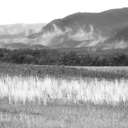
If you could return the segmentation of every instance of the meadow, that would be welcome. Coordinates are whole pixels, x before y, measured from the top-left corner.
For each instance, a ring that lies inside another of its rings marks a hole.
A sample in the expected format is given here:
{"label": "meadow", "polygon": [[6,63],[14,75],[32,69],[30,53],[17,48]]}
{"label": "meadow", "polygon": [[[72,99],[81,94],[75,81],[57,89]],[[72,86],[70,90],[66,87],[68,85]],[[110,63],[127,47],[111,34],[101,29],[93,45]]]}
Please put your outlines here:
{"label": "meadow", "polygon": [[112,80],[119,79],[117,80],[123,79],[127,79],[128,77],[128,67],[123,66],[121,67],[117,66],[117,67],[112,66],[108,67],[97,67],[93,66],[89,67],[83,66],[64,66],[52,65],[54,66],[46,65],[34,65],[28,64],[30,65],[24,64],[17,64],[5,63],[1,63],[0,66],[0,76],[7,76],[5,75],[14,76],[20,76],[27,77],[32,76],[40,78],[42,78],[47,76],[57,78],[71,79],[73,78],[77,79],[78,78],[83,78],[83,79],[88,77],[91,78],[95,78],[102,79],[104,78],[108,80]]}
{"label": "meadow", "polygon": [[69,103],[77,104],[81,103],[84,104],[88,102],[95,104],[106,104],[117,105],[121,103],[125,104],[127,102],[128,98],[127,92],[128,90],[128,68],[126,67],[85,67],[53,66],[49,66],[27,65],[17,65],[1,63],[0,68],[0,96],[1,102],[4,98],[4,100],[8,101],[9,105],[11,103],[17,104],[18,103],[24,103],[22,104],[31,103],[35,104],[34,103],[47,105],[47,103],[64,103],[62,104]]}
{"label": "meadow", "polygon": [[67,128],[93,128],[91,127],[100,128],[122,128],[128,127],[127,119],[128,119],[127,109],[128,107],[128,67],[81,67],[59,66],[49,66],[27,65],[21,65],[1,63],[0,66],[0,127],[3,128]]}
{"label": "meadow", "polygon": [[88,102],[95,104],[104,104],[118,105],[119,103],[123,103],[127,102],[128,98],[128,80],[123,79],[118,81],[119,80],[108,81],[104,79],[100,80],[96,78],[92,79],[93,78],[79,79],[73,79],[68,80],[60,78],[44,77],[46,78],[30,77],[20,77],[15,76],[13,77],[9,76],[4,77],[6,76],[0,78],[0,100],[5,99],[9,104],[13,103],[15,104],[19,103],[26,104],[27,102],[30,103],[35,104],[33,103],[46,105],[49,103],[60,103],[65,104],[67,103],[80,104]]}

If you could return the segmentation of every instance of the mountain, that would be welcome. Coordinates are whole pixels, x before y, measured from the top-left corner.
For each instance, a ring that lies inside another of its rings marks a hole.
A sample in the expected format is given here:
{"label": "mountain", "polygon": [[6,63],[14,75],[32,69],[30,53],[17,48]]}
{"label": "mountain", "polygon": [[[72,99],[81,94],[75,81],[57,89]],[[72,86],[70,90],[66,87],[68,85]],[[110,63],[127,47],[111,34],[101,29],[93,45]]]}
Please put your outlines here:
{"label": "mountain", "polygon": [[2,48],[11,49],[11,50],[18,49],[31,49],[36,50],[43,49],[47,49],[47,47],[42,45],[40,45],[36,44],[38,45],[34,44],[34,45],[22,43],[21,41],[21,43],[19,42],[16,43],[12,42],[14,43],[2,44]]}
{"label": "mountain", "polygon": [[28,39],[28,36],[32,34],[40,31],[44,25],[45,24],[14,24],[10,25],[0,25],[0,48],[7,48],[11,49],[9,48],[13,49],[22,48],[26,48],[27,45],[28,47],[30,43]]}
{"label": "mountain", "polygon": [[24,24],[4,25],[0,25],[0,48],[17,49],[23,49],[27,48],[34,49],[53,48],[66,49],[80,49],[97,50],[119,49],[123,49],[128,48],[128,8],[121,8],[119,9],[113,9],[105,11],[98,13],[76,13],[65,17],[60,19],[56,19],[47,24]]}
{"label": "mountain", "polygon": [[[123,48],[128,47],[128,40],[125,39],[128,39],[127,35],[128,35],[127,31],[128,25],[128,8],[122,8],[120,9],[113,9],[98,13],[76,13],[65,17],[61,19],[57,19],[52,21],[44,26],[41,30],[40,32],[29,35],[28,38],[32,41],[45,46],[53,48],[81,48],[86,47],[84,48],[106,49],[119,48]],[[120,45],[123,44],[123,46]]]}

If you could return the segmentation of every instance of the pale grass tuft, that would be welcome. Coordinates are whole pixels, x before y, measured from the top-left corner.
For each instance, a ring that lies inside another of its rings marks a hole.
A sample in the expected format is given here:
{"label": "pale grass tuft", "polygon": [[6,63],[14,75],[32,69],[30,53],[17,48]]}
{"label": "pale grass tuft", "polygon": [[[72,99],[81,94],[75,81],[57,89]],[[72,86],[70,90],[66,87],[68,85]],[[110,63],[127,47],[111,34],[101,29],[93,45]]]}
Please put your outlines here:
{"label": "pale grass tuft", "polygon": [[128,98],[128,80],[123,79],[119,81],[119,80],[108,81],[108,80],[103,79],[99,80],[95,78],[77,79],[78,80],[73,79],[71,80],[61,79],[57,79],[50,77],[46,77],[42,79],[37,77],[31,77],[33,76],[28,77],[24,77],[14,76],[15,77],[8,76],[0,77],[0,97],[2,101],[6,96],[10,104],[11,103],[18,103],[20,102],[24,104],[28,102],[41,104],[42,103],[45,105],[50,102],[54,102],[55,100],[67,102],[78,103],[82,101],[83,103],[90,102],[94,103],[95,104],[101,104],[105,103],[114,105],[119,103],[122,102],[127,102]]}

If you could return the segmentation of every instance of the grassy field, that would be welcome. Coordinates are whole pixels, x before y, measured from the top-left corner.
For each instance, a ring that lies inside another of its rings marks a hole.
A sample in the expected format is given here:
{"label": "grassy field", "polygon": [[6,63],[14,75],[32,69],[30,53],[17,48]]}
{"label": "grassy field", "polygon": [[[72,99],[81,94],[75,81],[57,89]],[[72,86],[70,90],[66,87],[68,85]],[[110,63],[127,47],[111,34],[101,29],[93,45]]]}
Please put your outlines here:
{"label": "grassy field", "polygon": [[116,108],[103,106],[96,106],[92,105],[78,106],[70,105],[66,106],[56,105],[49,106],[25,105],[12,105],[2,105],[4,106],[0,106],[0,111],[4,111],[0,113],[0,127],[3,128],[127,128],[128,124],[127,119],[128,121],[128,113],[127,109]]}
{"label": "grassy field", "polygon": [[13,103],[15,104],[20,103],[24,104],[29,103],[33,103],[46,105],[49,103],[56,103],[54,102],[65,104],[73,103],[74,104],[83,104],[87,102],[90,102],[96,104],[105,104],[118,105],[119,103],[123,103],[127,102],[128,98],[128,80],[124,79],[120,80],[114,80],[109,81],[105,79],[99,80],[96,78],[74,79],[70,80],[59,78],[46,77],[41,79],[41,78],[31,76],[27,77],[20,77],[14,76],[12,77],[8,76],[4,76],[0,78],[0,99],[5,99],[9,104]]}
{"label": "grassy field", "polygon": [[80,78],[88,78],[86,77],[92,78],[96,78],[100,79],[104,78],[108,80],[121,79],[127,79],[128,77],[128,67],[82,67],[74,66],[76,67],[70,66],[49,66],[29,65],[23,65],[9,64],[3,63],[1,64],[0,65],[0,75],[19,76],[35,76],[41,78],[48,76],[58,78],[70,79],[75,78],[75,79]]}
{"label": "grassy field", "polygon": [[54,66],[20,65],[4,64],[0,64],[0,128],[127,128],[128,126],[128,68],[126,67],[74,67]]}

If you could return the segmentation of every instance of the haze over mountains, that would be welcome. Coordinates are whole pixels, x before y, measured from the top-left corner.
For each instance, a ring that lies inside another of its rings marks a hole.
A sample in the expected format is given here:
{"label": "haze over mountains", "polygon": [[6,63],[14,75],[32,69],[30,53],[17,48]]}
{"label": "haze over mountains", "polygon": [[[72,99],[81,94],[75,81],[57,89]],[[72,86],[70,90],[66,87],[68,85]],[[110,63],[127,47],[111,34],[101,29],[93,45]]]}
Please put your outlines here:
{"label": "haze over mountains", "polygon": [[8,25],[0,25],[0,47],[3,48],[15,49],[20,48],[30,48],[29,42],[27,36],[28,38],[28,35],[35,33],[40,31],[45,24],[12,24]]}
{"label": "haze over mountains", "polygon": [[46,47],[53,48],[83,48],[96,49],[94,50],[100,49],[104,50],[109,49],[123,49],[128,48],[128,8],[123,8],[119,9],[115,9],[106,11],[99,13],[76,13],[63,18],[54,20],[49,23],[45,25],[44,24],[28,25],[20,25],[22,24],[14,25],[0,26],[0,47],[15,49],[20,48],[42,48]]}

